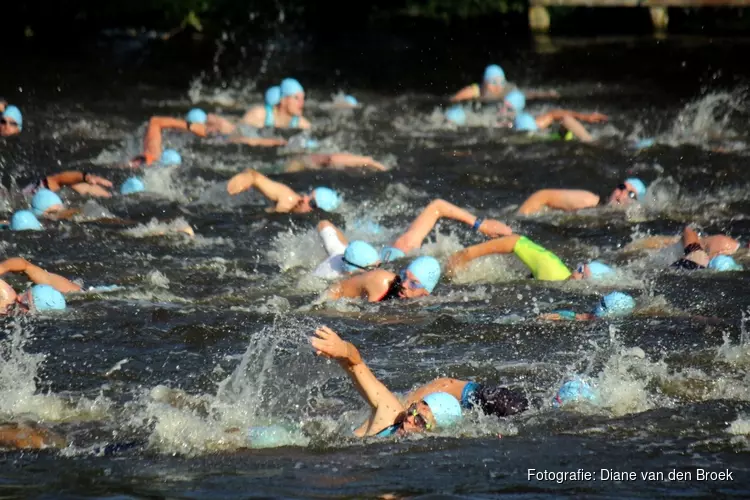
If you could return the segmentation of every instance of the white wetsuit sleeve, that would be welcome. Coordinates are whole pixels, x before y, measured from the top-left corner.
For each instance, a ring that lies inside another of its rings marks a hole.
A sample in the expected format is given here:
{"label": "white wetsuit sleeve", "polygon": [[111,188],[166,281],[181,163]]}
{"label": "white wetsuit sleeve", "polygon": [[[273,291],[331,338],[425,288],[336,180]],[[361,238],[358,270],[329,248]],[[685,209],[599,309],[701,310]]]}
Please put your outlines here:
{"label": "white wetsuit sleeve", "polygon": [[331,227],[324,227],[319,233],[320,236],[323,242],[324,247],[329,256],[334,256],[343,254],[345,252],[347,245],[340,240],[335,229]]}
{"label": "white wetsuit sleeve", "polygon": [[314,276],[324,279],[330,280],[342,277],[345,273],[343,259],[343,254],[337,254],[339,255],[334,255],[328,258],[317,267],[313,273]]}

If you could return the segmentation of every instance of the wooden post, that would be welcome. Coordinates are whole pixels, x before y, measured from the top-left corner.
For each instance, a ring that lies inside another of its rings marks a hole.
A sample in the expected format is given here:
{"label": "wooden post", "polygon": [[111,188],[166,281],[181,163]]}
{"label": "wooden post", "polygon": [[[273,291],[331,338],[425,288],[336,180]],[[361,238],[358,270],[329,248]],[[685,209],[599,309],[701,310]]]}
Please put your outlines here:
{"label": "wooden post", "polygon": [[529,9],[529,24],[532,31],[539,33],[545,33],[549,31],[550,25],[550,17],[547,8],[541,5],[531,5]]}

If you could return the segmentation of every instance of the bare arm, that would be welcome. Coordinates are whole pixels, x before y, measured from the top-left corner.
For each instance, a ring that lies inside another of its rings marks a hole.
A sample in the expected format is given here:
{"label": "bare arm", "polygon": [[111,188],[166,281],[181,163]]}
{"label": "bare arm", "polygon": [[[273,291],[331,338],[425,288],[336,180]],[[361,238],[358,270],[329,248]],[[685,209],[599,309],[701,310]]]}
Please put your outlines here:
{"label": "bare arm", "polygon": [[206,137],[206,126],[202,124],[190,124],[189,130],[187,120],[170,117],[159,116],[155,116],[150,119],[144,139],[143,148],[146,165],[150,165],[161,157],[162,149],[162,130],[167,129],[183,130],[191,132],[201,137]]}
{"label": "bare arm", "polygon": [[245,171],[232,177],[228,183],[227,190],[230,195],[235,195],[254,187],[263,194],[269,200],[276,203],[276,212],[290,212],[299,202],[302,197],[286,185],[271,180],[265,176],[251,169]]}
{"label": "bare arm", "polygon": [[350,153],[336,153],[328,155],[328,159],[327,164],[332,167],[339,167],[368,168],[372,168],[376,170],[384,171],[388,170],[386,166],[378,162],[371,157],[352,154]]}
{"label": "bare arm", "polygon": [[450,102],[457,102],[471,100],[476,99],[480,97],[480,90],[478,84],[473,84],[463,88],[450,98]]}
{"label": "bare arm", "polygon": [[76,171],[67,171],[51,175],[46,177],[47,183],[51,191],[59,191],[62,186],[68,186],[81,183],[86,183],[94,185],[99,185],[107,187],[112,187],[111,181],[95,175]]}
{"label": "bare arm", "polygon": [[246,112],[241,121],[245,124],[249,125],[256,128],[263,128],[265,125],[266,114],[266,110],[264,106],[255,106]]}
{"label": "bare arm", "polygon": [[437,392],[445,392],[451,394],[459,401],[461,401],[462,392],[467,383],[466,381],[449,378],[438,378],[418,388],[407,395],[405,406],[409,406],[414,403],[421,401],[428,395]]}
{"label": "bare arm", "polygon": [[236,126],[229,120],[219,115],[218,115],[212,113],[207,115],[206,127],[213,132],[223,135],[228,135],[232,134],[236,130]]}
{"label": "bare arm", "polygon": [[336,300],[342,298],[356,298],[367,297],[368,301],[372,302],[376,302],[381,299],[388,289],[395,274],[384,270],[378,269],[372,271],[361,273],[343,280],[333,285],[326,291],[326,295],[329,299]]}
{"label": "bare arm", "polygon": [[287,140],[282,138],[275,138],[247,137],[235,136],[230,138],[230,142],[240,144],[244,144],[249,146],[258,147],[271,147],[282,146],[287,144]]}
{"label": "bare arm", "polygon": [[566,117],[572,117],[578,120],[591,123],[603,122],[608,120],[607,116],[597,112],[588,114],[586,113],[581,113],[569,110],[559,109],[555,109],[536,117],[536,121],[539,128],[546,129],[553,123],[557,121],[561,121]]}
{"label": "bare arm", "polygon": [[63,277],[53,273],[50,273],[20,257],[14,257],[6,260],[0,264],[0,276],[8,272],[25,273],[31,281],[37,284],[45,284],[53,287],[62,293],[76,292],[81,290],[80,286]]}
{"label": "bare arm", "polygon": [[587,191],[581,190],[559,189],[543,189],[532,194],[518,209],[518,213],[522,215],[527,215],[539,212],[546,207],[560,210],[571,211],[598,206],[600,200],[599,196]]}
{"label": "bare arm", "polygon": [[480,257],[492,254],[507,254],[512,253],[516,244],[521,237],[518,235],[511,235],[495,239],[479,244],[468,247],[452,255],[449,260],[447,266],[447,272],[449,275],[464,267],[473,260]]}

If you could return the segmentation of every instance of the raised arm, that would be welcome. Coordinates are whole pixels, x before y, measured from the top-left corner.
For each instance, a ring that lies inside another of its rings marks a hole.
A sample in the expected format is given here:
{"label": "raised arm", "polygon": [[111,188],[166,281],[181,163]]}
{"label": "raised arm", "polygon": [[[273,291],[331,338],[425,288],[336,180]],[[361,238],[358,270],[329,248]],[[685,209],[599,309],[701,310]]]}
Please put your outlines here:
{"label": "raised arm", "polygon": [[[393,247],[400,249],[406,253],[420,247],[427,236],[432,230],[439,219],[444,217],[459,221],[473,227],[479,219],[469,212],[441,199],[436,199],[429,204],[412,223],[405,233],[394,242]],[[501,222],[491,219],[481,221],[478,231],[488,236],[493,237],[512,234],[512,229]]]}
{"label": "raised arm", "polygon": [[254,170],[249,169],[231,178],[227,185],[227,190],[230,195],[235,195],[252,188],[256,189],[264,195],[269,200],[276,203],[275,211],[280,212],[289,212],[298,204],[302,197],[287,186],[281,183],[273,181]]}
{"label": "raised arm", "polygon": [[450,102],[457,102],[471,100],[479,98],[481,94],[480,89],[478,84],[473,84],[463,88],[450,98]]}
{"label": "raised arm", "polygon": [[557,121],[561,121],[566,117],[571,117],[584,122],[595,123],[603,122],[608,120],[607,116],[597,112],[593,113],[581,113],[569,110],[559,109],[555,109],[536,117],[537,126],[542,129],[548,128],[551,124]]}
{"label": "raised arm", "polygon": [[492,254],[508,254],[513,253],[514,248],[520,237],[519,235],[511,235],[495,239],[479,244],[468,247],[452,255],[448,262],[446,271],[449,275],[454,274],[458,270],[464,267],[473,260],[480,257]]}
{"label": "raised arm", "polygon": [[162,149],[162,131],[165,129],[172,129],[189,131],[201,137],[206,137],[206,126],[203,124],[191,123],[189,130],[187,120],[170,117],[159,116],[155,116],[150,119],[144,139],[143,148],[143,153],[145,164],[150,165],[161,157]]}
{"label": "raised arm", "polygon": [[383,171],[388,170],[386,166],[378,162],[371,157],[352,154],[350,153],[336,153],[328,155],[308,155],[311,157],[319,156],[328,158],[321,158],[325,161],[320,164],[323,165],[327,165],[333,168],[372,168],[376,170]]}
{"label": "raised arm", "polygon": [[80,291],[81,287],[67,279],[56,274],[48,272],[41,268],[19,257],[15,257],[6,260],[0,263],[0,276],[8,272],[25,273],[31,281],[37,284],[44,284],[49,285],[62,293],[66,293]]}

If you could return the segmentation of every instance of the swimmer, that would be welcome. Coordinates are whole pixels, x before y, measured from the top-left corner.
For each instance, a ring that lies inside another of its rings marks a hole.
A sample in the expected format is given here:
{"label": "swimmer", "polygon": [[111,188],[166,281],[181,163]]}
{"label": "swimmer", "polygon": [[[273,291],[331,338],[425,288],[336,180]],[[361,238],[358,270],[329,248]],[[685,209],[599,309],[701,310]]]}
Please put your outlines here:
{"label": "swimmer", "polygon": [[[722,255],[730,256],[736,253],[740,246],[740,242],[735,239],[725,235],[718,234],[714,235],[704,236],[699,238],[701,246],[706,252],[710,258]],[[644,250],[658,250],[670,246],[679,242],[683,236],[651,236],[631,242],[624,247],[624,251],[629,252],[634,252]]]}
{"label": "swimmer", "polygon": [[580,122],[595,123],[601,123],[608,120],[607,116],[597,112],[591,113],[583,113],[567,110],[557,109],[535,117],[525,112],[516,113],[513,123],[514,130],[521,132],[528,132],[549,131],[548,139],[571,140],[575,137],[582,142],[592,143],[595,139]]}
{"label": "swimmer", "polygon": [[4,423],[0,425],[0,448],[21,450],[24,449],[33,449],[37,450],[46,449],[61,449],[67,446],[67,440],[62,436],[49,430],[32,424]]}
{"label": "swimmer", "polygon": [[36,231],[43,230],[44,228],[41,223],[34,214],[34,213],[29,210],[19,210],[12,214],[10,221],[5,221],[1,224],[8,229],[15,231],[30,231],[28,230]]}
{"label": "swimmer", "polygon": [[337,333],[324,326],[316,330],[310,341],[317,355],[336,360],[348,375],[371,409],[370,417],[353,433],[359,437],[390,437],[447,428],[459,422],[463,418],[462,407],[467,409],[476,407],[485,413],[501,416],[508,416],[527,410],[528,402],[522,394],[503,387],[486,387],[474,382],[443,378],[432,381],[409,394],[404,403],[380,381],[375,376],[365,363],[356,347],[340,338]]}
{"label": "swimmer", "polygon": [[728,255],[720,253],[723,250],[727,250],[733,247],[730,242],[721,238],[716,238],[707,241],[712,247],[704,247],[702,242],[696,231],[689,226],[684,229],[682,237],[682,241],[684,256],[673,263],[671,267],[684,270],[697,270],[709,268],[718,271],[729,271],[742,270],[742,266],[738,264]]}
{"label": "swimmer", "polygon": [[472,261],[483,256],[494,254],[515,254],[530,270],[534,279],[546,281],[556,281],[590,279],[595,280],[614,276],[615,272],[613,268],[598,261],[593,261],[579,264],[573,272],[568,269],[558,256],[522,235],[511,235],[495,239],[469,247],[453,254],[450,258],[447,267],[447,274],[453,275]]}
{"label": "swimmer", "polygon": [[320,264],[313,273],[314,276],[325,279],[332,279],[362,271],[368,271],[380,266],[380,256],[378,251],[368,243],[357,240],[350,242],[338,228],[329,221],[323,220],[317,226],[318,231],[329,257]]}
{"label": "swimmer", "polygon": [[625,316],[629,315],[635,308],[635,300],[629,295],[618,291],[614,291],[604,296],[591,313],[577,313],[571,310],[557,310],[551,313],[542,314],[539,319],[556,321],[565,320],[588,321],[596,319],[606,319]]}
{"label": "swimmer", "polygon": [[444,117],[446,121],[454,125],[458,126],[462,126],[466,125],[467,119],[466,113],[464,109],[460,106],[453,106],[444,111]]}
{"label": "swimmer", "polygon": [[267,91],[265,106],[257,106],[250,109],[242,119],[242,123],[259,129],[266,128],[311,129],[311,124],[302,114],[304,109],[305,91],[299,82],[292,78],[285,78],[278,88],[278,102],[275,98],[277,94],[274,86]]}
{"label": "swimmer", "polygon": [[105,178],[87,172],[73,171],[66,171],[60,173],[42,177],[32,182],[28,183],[22,192],[26,195],[33,195],[41,189],[47,189],[53,192],[59,192],[63,187],[68,186],[80,195],[104,198],[110,198],[112,195],[108,189],[112,187],[112,182]]}
{"label": "swimmer", "polygon": [[[590,191],[567,189],[542,189],[532,194],[519,208],[517,214],[522,215],[528,215],[540,212],[545,209],[552,209],[566,211],[575,211],[598,206],[600,202],[600,197]],[[614,189],[609,198],[608,205],[613,206],[628,206],[634,203],[643,203],[646,197],[647,191],[646,183],[637,178],[628,178]]]}
{"label": "swimmer", "polygon": [[356,108],[360,105],[358,101],[354,96],[341,93],[333,97],[333,107],[340,109],[352,109]]}
{"label": "swimmer", "polygon": [[[450,98],[450,102],[457,102],[475,100],[480,100],[495,101],[503,99],[508,93],[516,88],[514,84],[507,82],[505,74],[502,68],[494,63],[485,68],[485,70],[482,84],[473,84],[462,89]],[[526,92],[528,99],[549,98],[555,98],[560,96],[556,91],[543,92],[532,92],[530,91]]]}
{"label": "swimmer", "polygon": [[35,216],[53,220],[64,220],[69,219],[82,212],[80,209],[70,208],[66,208],[64,203],[58,195],[49,189],[41,188],[33,196],[31,202],[31,210]]}
{"label": "swimmer", "polygon": [[369,156],[356,155],[351,153],[342,152],[340,153],[314,153],[298,156],[290,160],[286,161],[269,173],[290,173],[309,170],[359,168],[368,168],[379,171],[387,171],[388,167]]}
{"label": "swimmer", "polygon": [[66,309],[66,302],[63,294],[81,291],[80,286],[61,276],[47,271],[35,265],[20,257],[14,257],[0,263],[0,276],[10,272],[15,273],[24,273],[35,284],[20,296],[6,281],[0,279],[0,314],[8,315],[14,313],[36,312],[62,310]]}
{"label": "swimmer", "polygon": [[340,204],[340,198],[336,192],[326,187],[315,188],[309,195],[300,195],[284,184],[274,181],[252,169],[248,169],[230,179],[227,185],[227,192],[231,195],[236,195],[252,188],[256,189],[270,201],[275,203],[275,207],[267,209],[268,212],[285,213],[307,213],[316,208],[329,212],[334,211]]}
{"label": "swimmer", "polygon": [[0,112],[2,113],[2,117],[0,117],[0,136],[4,137],[8,137],[16,135],[22,131],[23,125],[23,117],[18,107],[11,105],[6,105],[5,101],[0,101]]}

